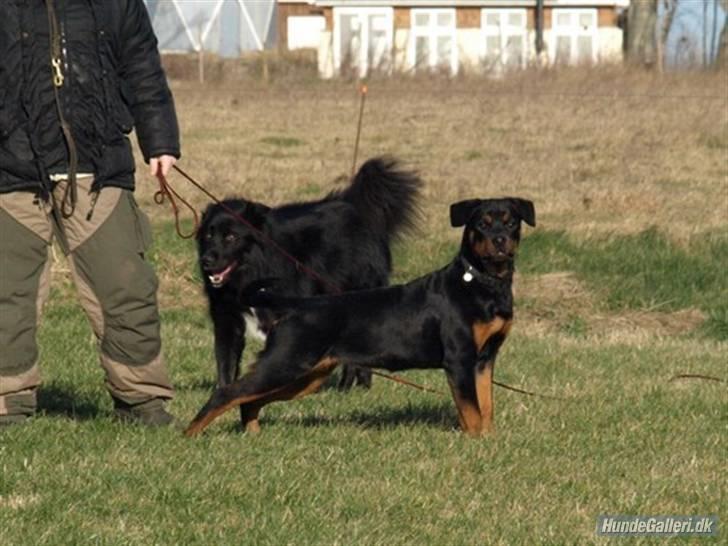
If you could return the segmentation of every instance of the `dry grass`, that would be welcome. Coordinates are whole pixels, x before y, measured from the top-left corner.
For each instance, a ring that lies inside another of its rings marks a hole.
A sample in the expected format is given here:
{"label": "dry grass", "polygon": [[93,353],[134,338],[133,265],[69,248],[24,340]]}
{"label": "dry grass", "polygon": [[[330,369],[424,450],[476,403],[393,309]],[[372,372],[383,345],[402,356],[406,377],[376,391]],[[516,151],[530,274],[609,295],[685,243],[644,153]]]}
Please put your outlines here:
{"label": "dry grass", "polygon": [[[455,241],[459,235],[448,228],[447,213],[450,202],[476,196],[519,195],[535,200],[540,230],[562,230],[579,238],[632,233],[654,226],[680,244],[706,232],[725,231],[728,224],[728,102],[725,73],[695,73],[658,76],[616,68],[526,72],[506,80],[423,78],[381,79],[370,80],[358,160],[379,154],[393,154],[420,171],[426,181],[422,241]],[[318,197],[335,187],[337,178],[350,172],[359,103],[357,82],[311,80],[294,86],[289,79],[265,83],[256,78],[238,79],[228,66],[229,78],[204,86],[180,79],[172,82],[182,129],[184,157],[180,165],[217,195],[239,195],[273,204]],[[609,331],[639,332],[633,324],[649,325],[651,333],[673,333],[672,322],[692,327],[703,315],[695,310],[690,320],[659,311],[617,315],[599,309],[598,296],[566,284],[556,302],[542,302],[535,309],[554,308],[555,303],[567,318],[572,304],[591,314],[586,329],[592,333],[608,323]],[[176,256],[165,256],[160,267],[164,287],[162,302],[200,302],[189,268]],[[157,221],[168,218],[168,211],[150,205],[155,183],[140,175],[138,195]],[[172,180],[200,208],[208,201],[176,175]],[[538,293],[538,282],[552,282],[555,276],[530,281]],[[547,330],[564,327],[551,321]]]}
{"label": "dry grass", "polygon": [[[525,72],[505,80],[425,78],[373,79],[369,83],[358,162],[378,154],[393,154],[420,171],[426,183],[423,207],[425,212],[420,238],[406,241],[415,257],[406,262],[399,278],[412,276],[433,267],[421,257],[432,254],[431,247],[458,240],[458,233],[448,228],[447,209],[452,201],[479,196],[518,195],[535,200],[539,230],[561,230],[580,239],[638,232],[652,226],[682,245],[707,232],[726,233],[728,226],[728,100],[727,73],[693,73],[659,76],[615,68]],[[251,60],[239,64],[210,64],[214,82],[203,85],[185,79],[172,79],[182,132],[183,158],[180,165],[218,196],[239,195],[273,204],[320,197],[342,182],[335,179],[350,172],[359,103],[358,87],[355,81],[292,80],[281,68],[267,84],[259,79]],[[601,295],[586,288],[571,274],[526,277],[519,287],[528,304],[521,315],[535,333],[595,334],[603,331],[618,339],[639,339],[644,335],[672,335],[681,328],[691,330],[704,319],[697,309],[675,313],[662,310],[613,312],[601,307]],[[156,186],[139,163],[138,197],[158,228],[156,260],[163,287],[160,296],[162,307],[203,306],[191,243],[177,241],[171,231],[169,209],[156,207],[151,200]],[[201,210],[209,200],[176,174],[170,180]],[[170,74],[180,77],[191,67],[178,58],[167,62]]]}
{"label": "dry grass", "polygon": [[[472,79],[403,79],[370,81],[359,158],[385,153],[396,154],[420,170],[427,181],[426,204],[429,231],[443,229],[447,205],[454,200],[479,195],[520,194],[536,200],[541,226],[581,233],[635,232],[653,224],[681,241],[690,234],[726,226],[726,210],[711,205],[726,200],[728,169],[728,99],[725,74],[691,74],[657,77],[613,69],[528,73],[507,81]],[[173,82],[182,130],[185,168],[219,194],[236,193],[273,203],[315,196],[331,188],[333,179],[350,171],[359,100],[355,82],[314,82],[296,85],[245,80],[202,86],[189,82]],[[149,185],[142,183],[144,199],[149,203]],[[274,137],[296,144],[274,144]],[[206,198],[195,194],[196,203],[202,205]]]}

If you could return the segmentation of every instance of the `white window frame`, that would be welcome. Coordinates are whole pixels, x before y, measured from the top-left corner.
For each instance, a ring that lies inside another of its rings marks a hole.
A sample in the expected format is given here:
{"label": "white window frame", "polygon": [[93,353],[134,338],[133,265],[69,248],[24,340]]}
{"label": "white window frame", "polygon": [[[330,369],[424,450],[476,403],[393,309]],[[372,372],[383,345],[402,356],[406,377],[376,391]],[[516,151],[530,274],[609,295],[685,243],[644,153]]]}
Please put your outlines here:
{"label": "white window frame", "polygon": [[[571,65],[576,64],[579,60],[577,53],[576,42],[578,38],[584,36],[591,37],[592,41],[592,55],[591,62],[596,63],[598,59],[598,30],[599,26],[598,14],[598,10],[594,8],[558,8],[554,7],[552,11],[552,22],[550,36],[551,36],[549,49],[551,53],[551,63],[557,63],[557,45],[558,37],[563,36],[568,36],[571,42],[569,59],[566,62]],[[586,29],[579,25],[579,21],[580,15],[588,14],[592,16],[594,24]],[[558,25],[558,17],[561,14],[569,14],[572,18],[572,22],[568,25]]]}
{"label": "white window frame", "polygon": [[369,31],[368,18],[373,15],[385,16],[387,20],[386,38],[387,42],[387,57],[391,71],[392,62],[394,11],[392,7],[333,7],[333,56],[335,71],[339,72],[341,68],[342,57],[341,28],[341,16],[357,15],[363,30],[358,62],[359,77],[365,77],[369,70]]}
{"label": "white window frame", "polygon": [[[527,65],[530,53],[529,42],[528,19],[527,10],[522,8],[483,8],[481,11],[481,48],[480,53],[481,59],[484,63],[490,53],[487,48],[487,36],[496,36],[500,38],[500,45],[498,59],[498,66],[493,67],[497,73],[509,68],[505,61],[507,36],[515,34],[517,30],[521,37],[523,57],[519,68],[523,68]],[[518,27],[512,26],[507,23],[508,16],[515,13],[523,16],[523,25]],[[501,22],[496,33],[494,27],[487,26],[487,15],[498,14]]]}
{"label": "white window frame", "polygon": [[[449,36],[452,41],[449,63],[450,74],[455,75],[458,71],[457,15],[455,8],[412,8],[410,12],[410,33],[408,51],[408,64],[415,71],[419,68],[427,70],[432,70],[444,65],[437,63],[437,38],[441,36]],[[427,65],[423,67],[417,67],[416,46],[417,37],[425,37],[429,39],[428,49],[429,57]],[[449,28],[436,26],[437,15],[444,13],[451,15],[452,24]],[[416,14],[430,14],[430,24],[426,27],[419,27],[415,26]]]}

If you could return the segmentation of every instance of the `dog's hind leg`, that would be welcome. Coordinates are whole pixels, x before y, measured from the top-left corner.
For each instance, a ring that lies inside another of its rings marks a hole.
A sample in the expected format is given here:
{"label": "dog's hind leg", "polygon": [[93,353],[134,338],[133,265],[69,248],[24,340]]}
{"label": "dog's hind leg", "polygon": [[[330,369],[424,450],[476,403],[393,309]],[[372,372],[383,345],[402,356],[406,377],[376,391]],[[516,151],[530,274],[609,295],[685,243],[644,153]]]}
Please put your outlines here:
{"label": "dog's hind leg", "polygon": [[352,388],[355,384],[364,388],[370,388],[371,384],[371,374],[370,370],[352,365],[343,365],[341,371],[340,378],[337,387],[339,390],[346,391]]}
{"label": "dog's hind leg", "polygon": [[309,373],[294,382],[281,391],[273,393],[256,402],[247,403],[240,406],[241,421],[242,429],[249,433],[257,433],[261,430],[258,420],[259,413],[263,406],[275,401],[287,400],[296,398],[300,398],[318,390],[338,363],[331,359],[324,359],[317,364]]}
{"label": "dog's hind leg", "polygon": [[267,391],[257,389],[256,371],[254,370],[233,383],[216,389],[209,400],[198,413],[185,431],[185,436],[193,436],[201,432],[216,418],[235,406],[255,402],[286,388],[285,384],[276,386]]}
{"label": "dog's hind leg", "polygon": [[335,359],[324,358],[303,375],[291,380],[281,379],[271,383],[270,367],[265,364],[258,366],[233,384],[216,389],[212,396],[186,429],[185,435],[193,436],[201,432],[216,418],[235,406],[240,404],[242,424],[246,430],[254,432],[260,429],[257,420],[260,409],[271,402],[299,398],[317,390],[339,363]]}
{"label": "dog's hind leg", "polygon": [[240,407],[240,416],[242,428],[244,431],[250,434],[256,434],[261,431],[258,419],[260,411],[262,408],[262,404],[254,402],[247,404],[242,404]]}

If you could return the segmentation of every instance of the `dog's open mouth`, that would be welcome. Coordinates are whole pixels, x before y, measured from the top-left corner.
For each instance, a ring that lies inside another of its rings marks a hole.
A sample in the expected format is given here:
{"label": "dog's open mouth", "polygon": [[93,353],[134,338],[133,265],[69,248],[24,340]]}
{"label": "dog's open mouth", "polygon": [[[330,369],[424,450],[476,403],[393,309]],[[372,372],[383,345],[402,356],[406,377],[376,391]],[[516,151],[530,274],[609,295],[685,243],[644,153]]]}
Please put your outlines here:
{"label": "dog's open mouth", "polygon": [[237,266],[237,262],[233,262],[222,270],[218,272],[207,275],[210,282],[214,288],[218,288],[222,286],[228,280],[230,276]]}

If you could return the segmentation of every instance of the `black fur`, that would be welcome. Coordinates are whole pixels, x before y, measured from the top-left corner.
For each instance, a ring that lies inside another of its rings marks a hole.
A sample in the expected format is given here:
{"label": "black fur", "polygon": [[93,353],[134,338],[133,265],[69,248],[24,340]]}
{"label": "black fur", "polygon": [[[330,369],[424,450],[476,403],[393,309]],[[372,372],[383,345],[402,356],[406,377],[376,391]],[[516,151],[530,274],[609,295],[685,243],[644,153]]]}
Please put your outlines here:
{"label": "black fur", "polygon": [[451,206],[451,223],[455,226],[465,225],[460,251],[453,261],[442,269],[403,285],[304,299],[279,296],[268,291],[260,292],[253,298],[258,305],[288,311],[273,330],[254,368],[235,383],[217,389],[186,430],[190,436],[201,432],[215,417],[240,404],[243,424],[248,430],[257,430],[259,409],[272,401],[295,398],[313,391],[338,364],[343,364],[399,370],[415,368],[444,368],[450,385],[462,429],[473,436],[491,431],[493,426],[492,377],[496,356],[509,331],[513,314],[512,280],[515,254],[520,238],[521,221],[535,226],[534,204],[524,199],[508,198],[464,201]]}
{"label": "black fur", "polygon": [[[391,267],[390,245],[394,238],[413,228],[418,215],[417,202],[421,182],[416,173],[402,169],[393,158],[375,158],[364,163],[346,189],[334,192],[319,201],[289,204],[275,208],[242,199],[227,199],[224,203],[322,278],[317,279],[298,269],[294,263],[219,204],[212,204],[205,211],[197,237],[199,262],[214,328],[218,386],[226,385],[237,379],[245,341],[246,326],[245,315],[256,318],[263,333],[267,335],[280,315],[273,310],[252,308],[247,296],[263,285],[287,296],[308,296],[387,286]],[[344,369],[339,383],[342,388],[350,388],[355,382],[368,388],[372,380],[369,370],[349,367]]]}

